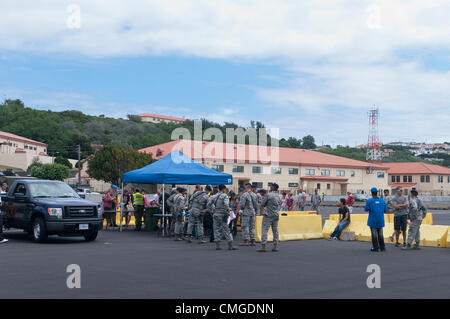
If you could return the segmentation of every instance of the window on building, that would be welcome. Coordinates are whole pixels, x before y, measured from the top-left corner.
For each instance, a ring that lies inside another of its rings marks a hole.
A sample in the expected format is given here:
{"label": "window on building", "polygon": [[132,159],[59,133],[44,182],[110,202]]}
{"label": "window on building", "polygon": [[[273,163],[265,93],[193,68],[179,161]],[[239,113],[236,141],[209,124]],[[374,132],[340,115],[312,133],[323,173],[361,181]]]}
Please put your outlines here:
{"label": "window on building", "polygon": [[271,169],[271,173],[274,174],[281,174],[281,168],[279,167],[272,167]]}
{"label": "window on building", "polygon": [[380,178],[384,178],[385,177],[385,173],[383,172],[377,172],[377,177]]}
{"label": "window on building", "polygon": [[403,176],[403,181],[405,184],[408,180],[408,177],[407,176]]}
{"label": "window on building", "polygon": [[321,184],[319,183],[318,182],[316,187],[319,191],[321,188]]}
{"label": "window on building", "polygon": [[444,177],[444,176],[439,175],[438,178],[438,183],[443,183]]}
{"label": "window on building", "polygon": [[355,175],[355,171],[351,171],[350,174],[351,177],[354,177]]}
{"label": "window on building", "polygon": [[224,165],[212,165],[211,168],[219,172],[223,172],[224,170]]}
{"label": "window on building", "polygon": [[341,177],[345,176],[345,171],[343,170],[337,170],[336,172],[336,176]]}
{"label": "window on building", "polygon": [[328,183],[327,186],[327,190],[330,190],[331,188],[331,184]]}
{"label": "window on building", "polygon": [[252,169],[252,173],[257,174],[263,173],[262,172],[262,167],[260,166],[253,166]]}
{"label": "window on building", "polygon": [[315,175],[315,169],[306,169],[306,175],[312,176],[310,175]]}
{"label": "window on building", "polygon": [[396,176],[396,182],[399,183],[400,181],[400,176]]}
{"label": "window on building", "polygon": [[330,176],[330,170],[328,169],[322,169],[321,171],[321,175],[324,176]]}
{"label": "window on building", "polygon": [[396,182],[396,176],[391,176],[391,182],[394,183]]}
{"label": "window on building", "polygon": [[233,166],[232,168],[232,172],[239,173],[245,172],[244,171],[244,166]]}
{"label": "window on building", "polygon": [[292,175],[298,175],[298,168],[289,168],[289,174]]}
{"label": "window on building", "polygon": [[263,183],[261,182],[252,182],[252,185],[257,188],[263,188]]}
{"label": "window on building", "polygon": [[297,183],[288,183],[288,187],[292,188],[296,188],[300,185]]}
{"label": "window on building", "polygon": [[408,182],[411,183],[412,181],[412,176],[408,176]]}
{"label": "window on building", "polygon": [[426,183],[430,183],[430,177],[428,174],[426,177]]}
{"label": "window on building", "polygon": [[423,175],[421,175],[420,180],[421,183],[424,183],[425,181],[425,176]]}

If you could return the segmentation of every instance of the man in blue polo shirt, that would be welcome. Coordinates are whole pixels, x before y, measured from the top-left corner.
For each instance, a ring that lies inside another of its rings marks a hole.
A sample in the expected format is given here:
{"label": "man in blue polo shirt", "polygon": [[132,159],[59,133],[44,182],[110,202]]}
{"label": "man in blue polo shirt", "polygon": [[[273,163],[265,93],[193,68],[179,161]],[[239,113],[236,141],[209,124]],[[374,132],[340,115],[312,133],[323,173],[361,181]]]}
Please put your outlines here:
{"label": "man in blue polo shirt", "polygon": [[378,191],[374,186],[371,190],[372,198],[368,199],[366,204],[365,209],[369,214],[367,225],[371,228],[372,243],[373,247],[371,250],[372,252],[385,251],[385,245],[383,235],[383,227],[385,226],[384,215],[387,211],[387,205],[384,199],[378,197]]}

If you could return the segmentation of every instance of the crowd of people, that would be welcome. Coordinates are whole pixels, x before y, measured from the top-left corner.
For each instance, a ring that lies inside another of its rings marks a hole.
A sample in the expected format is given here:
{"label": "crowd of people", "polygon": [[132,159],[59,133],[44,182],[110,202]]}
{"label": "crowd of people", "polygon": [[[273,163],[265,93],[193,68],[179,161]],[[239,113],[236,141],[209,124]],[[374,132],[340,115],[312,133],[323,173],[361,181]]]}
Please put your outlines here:
{"label": "crowd of people", "polygon": [[[194,193],[188,198],[187,189],[179,187],[173,189],[167,201],[171,217],[170,230],[177,242],[185,240],[191,244],[197,237],[199,245],[206,243],[205,238],[209,237],[210,241],[215,243],[217,250],[222,250],[221,241],[227,241],[229,251],[238,249],[233,243],[237,233],[237,221],[239,217],[242,230],[242,241],[241,246],[255,246],[255,220],[257,215],[263,215],[262,230],[262,247],[257,251],[266,252],[267,234],[272,227],[273,237],[273,251],[278,251],[278,227],[279,213],[281,209],[283,196],[278,193],[278,184],[272,184],[268,193],[263,190],[258,191],[253,185],[248,183],[238,194],[231,191],[224,185],[212,188],[206,185],[205,189],[200,185],[196,185]],[[190,212],[186,217],[187,228],[183,227],[185,212]]]}
{"label": "crowd of people", "polygon": [[[136,218],[135,231],[142,230],[142,220],[145,216],[145,207],[164,207],[167,218],[170,235],[177,241],[186,241],[191,244],[196,238],[199,244],[205,244],[208,237],[210,242],[215,242],[217,251],[221,249],[220,241],[226,241],[230,250],[236,250],[234,243],[237,234],[239,218],[242,231],[242,242],[239,246],[255,246],[255,216],[263,215],[261,252],[266,251],[267,233],[272,228],[274,243],[273,251],[278,251],[278,227],[279,213],[285,211],[304,211],[307,204],[307,194],[300,188],[297,195],[286,192],[278,192],[278,184],[272,184],[269,192],[259,190],[253,185],[248,183],[236,193],[229,190],[224,184],[216,187],[196,185],[193,195],[189,196],[186,188],[173,188],[170,193],[162,194],[163,190],[158,190],[151,200],[146,195],[144,189],[134,188],[124,190],[123,199],[123,226],[128,228],[132,214]],[[401,234],[403,238],[402,249],[419,249],[420,239],[420,224],[428,211],[415,190],[411,191],[410,199],[403,195],[403,190],[399,187],[395,196],[390,196],[389,190],[385,190],[382,198],[378,196],[378,189],[371,188],[372,197],[367,201],[364,210],[368,212],[368,224],[372,237],[372,251],[385,251],[383,233],[385,213],[394,213],[394,230],[390,238],[396,247],[400,246],[399,240]],[[347,192],[347,198],[342,198],[337,202],[339,217],[338,224],[330,236],[329,240],[337,240],[350,223],[355,199],[351,192]],[[107,227],[116,226],[116,211],[119,199],[116,194],[117,188],[113,184],[108,193],[103,196],[104,217],[107,221]],[[320,208],[324,201],[324,197],[316,188],[311,196],[309,204],[312,210],[320,214]],[[410,219],[408,237],[407,234],[408,220]]]}
{"label": "crowd of people", "polygon": [[[277,184],[271,184],[269,192],[259,190],[248,182],[237,194],[222,184],[216,187],[196,185],[194,193],[189,197],[185,188],[180,187],[172,189],[171,193],[162,194],[163,190],[158,190],[151,200],[146,194],[144,189],[134,188],[124,190],[123,197],[117,196],[118,187],[113,184],[102,200],[106,227],[116,227],[116,213],[122,199],[122,221],[125,228],[130,225],[131,216],[135,215],[135,231],[142,230],[142,221],[145,217],[145,207],[164,207],[168,222],[170,234],[177,241],[186,241],[191,244],[195,238],[199,244],[205,244],[208,237],[210,242],[215,242],[217,251],[221,249],[221,241],[227,241],[229,250],[237,250],[233,243],[237,233],[239,218],[242,231],[242,246],[255,246],[255,216],[263,215],[261,252],[266,251],[267,233],[272,227],[273,237],[273,251],[278,251],[278,223],[280,211],[304,211],[307,203],[307,194],[300,188],[297,195],[286,192],[279,193]],[[385,225],[384,214],[391,212],[394,216],[394,233],[389,237],[391,242],[405,250],[420,249],[420,226],[427,213],[427,209],[413,188],[408,199],[401,188],[397,189],[395,196],[391,196],[389,190],[384,190],[383,198],[379,197],[377,188],[371,188],[372,198],[368,199],[364,209],[368,214],[368,225],[371,231],[372,245],[371,251],[385,251],[383,231]],[[337,204],[340,216],[336,227],[328,239],[332,240],[339,239],[342,233],[350,223],[355,199],[349,191],[346,198],[341,198]],[[310,200],[311,209],[319,213],[324,199],[315,188]],[[8,241],[3,235],[3,218],[0,218],[0,244]],[[0,194],[6,194],[9,186],[2,184],[0,190]],[[400,234],[403,240],[400,245]]]}
{"label": "crowd of people", "polygon": [[[368,214],[368,220],[367,224],[371,229],[372,246],[371,251],[376,252],[386,250],[384,239],[383,229],[385,226],[385,213],[392,213],[394,216],[394,233],[390,236],[390,240],[393,244],[395,239],[395,248],[400,246],[399,238],[401,233],[403,238],[402,249],[406,250],[415,249],[420,249],[420,226],[427,213],[427,209],[422,200],[418,196],[417,190],[413,189],[410,193],[409,199],[404,195],[402,188],[397,188],[395,196],[391,196],[389,190],[384,190],[383,198],[379,197],[377,188],[371,188],[372,198],[368,199],[364,209]],[[339,213],[340,217],[337,226],[329,238],[330,240],[339,238],[343,231],[350,223],[354,200],[354,198],[350,193],[347,199],[342,198],[339,202]],[[409,229],[407,233],[408,224],[409,220]]]}

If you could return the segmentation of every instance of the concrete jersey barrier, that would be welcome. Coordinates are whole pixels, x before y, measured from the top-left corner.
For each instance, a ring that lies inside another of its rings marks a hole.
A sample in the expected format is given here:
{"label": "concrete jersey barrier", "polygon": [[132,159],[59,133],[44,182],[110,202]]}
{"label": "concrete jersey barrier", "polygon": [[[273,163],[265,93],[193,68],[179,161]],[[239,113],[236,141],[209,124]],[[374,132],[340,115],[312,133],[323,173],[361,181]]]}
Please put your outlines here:
{"label": "concrete jersey barrier", "polygon": [[[315,239],[322,238],[322,216],[318,215],[292,215],[290,216],[280,216],[278,227],[279,233],[279,240],[282,241],[296,240]],[[257,242],[261,242],[262,226],[262,222],[263,216],[257,216],[255,223],[255,233]],[[273,241],[273,237],[271,229],[269,229],[268,236],[268,242]]]}

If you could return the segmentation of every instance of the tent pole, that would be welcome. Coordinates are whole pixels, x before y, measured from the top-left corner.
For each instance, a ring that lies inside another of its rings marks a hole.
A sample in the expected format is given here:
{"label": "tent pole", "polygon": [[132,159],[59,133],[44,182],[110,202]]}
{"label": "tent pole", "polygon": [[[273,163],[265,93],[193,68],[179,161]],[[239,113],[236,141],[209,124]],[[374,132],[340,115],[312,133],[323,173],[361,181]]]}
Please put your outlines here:
{"label": "tent pole", "polygon": [[121,194],[120,211],[120,232],[122,232],[123,226],[122,228],[123,220],[123,209],[124,201],[123,203],[124,189],[124,184],[122,181],[121,186]]}
{"label": "tent pole", "polygon": [[163,182],[163,187],[162,194],[163,198],[162,203],[162,225],[163,229],[162,234],[164,238],[165,235],[165,215],[164,217],[165,213],[165,185]]}

